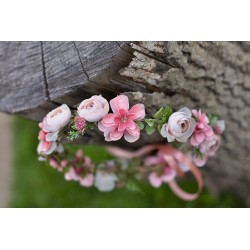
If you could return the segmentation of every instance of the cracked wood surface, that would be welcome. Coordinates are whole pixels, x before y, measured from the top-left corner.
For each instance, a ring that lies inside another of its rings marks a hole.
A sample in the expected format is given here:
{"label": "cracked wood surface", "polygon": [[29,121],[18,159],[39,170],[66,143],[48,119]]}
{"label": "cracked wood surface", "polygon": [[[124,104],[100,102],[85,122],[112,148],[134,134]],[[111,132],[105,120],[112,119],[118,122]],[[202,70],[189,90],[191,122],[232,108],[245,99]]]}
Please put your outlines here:
{"label": "cracked wood surface", "polygon": [[[200,108],[207,112],[218,112],[221,117],[226,120],[227,129],[223,139],[222,147],[218,153],[217,157],[209,160],[208,167],[204,168],[206,175],[206,185],[216,192],[229,189],[233,190],[246,199],[249,195],[250,185],[250,131],[248,127],[250,120],[250,42],[138,42],[131,45],[125,42],[0,42],[0,110],[7,112],[20,114],[39,121],[49,110],[61,103],[65,103],[72,107],[93,94],[100,94],[109,99],[121,93],[126,92],[132,103],[143,102],[149,114],[153,113],[161,106],[170,105],[177,109],[184,106],[192,108]],[[159,136],[147,136],[143,133],[140,141],[134,144],[129,144],[124,141],[115,143],[128,148],[136,148],[144,144],[165,141]],[[103,135],[96,131],[89,134],[78,143],[103,143]]]}

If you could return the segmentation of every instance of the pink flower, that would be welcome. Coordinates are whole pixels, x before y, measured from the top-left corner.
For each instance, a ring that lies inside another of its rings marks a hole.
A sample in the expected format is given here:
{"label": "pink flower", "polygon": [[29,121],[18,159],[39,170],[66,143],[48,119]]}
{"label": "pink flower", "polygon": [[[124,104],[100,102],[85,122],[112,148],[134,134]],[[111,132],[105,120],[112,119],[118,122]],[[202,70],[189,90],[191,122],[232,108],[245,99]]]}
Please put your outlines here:
{"label": "pink flower", "polygon": [[138,140],[140,136],[140,130],[138,126],[134,121],[142,120],[145,116],[145,108],[143,104],[138,104],[134,105],[130,110],[129,107],[129,101],[127,96],[123,95],[120,95],[110,101],[110,105],[113,112],[108,114],[98,123],[98,127],[100,131],[104,132],[105,140],[108,141],[116,141],[120,139],[124,135],[125,140],[129,142],[134,142]]}
{"label": "pink flower", "polygon": [[218,149],[219,149],[221,140],[221,137],[217,135],[215,135],[213,139],[203,141],[199,146],[199,150],[201,154],[201,155],[196,156],[196,154],[193,158],[193,160],[194,164],[200,167],[205,165],[209,157],[210,156],[214,156]]}
{"label": "pink flower", "polygon": [[148,177],[150,183],[153,187],[157,188],[161,186],[164,182],[166,183],[174,179],[176,175],[176,172],[168,166],[164,158],[163,159],[163,154],[160,152],[158,152],[156,156],[150,156],[145,159],[144,164],[149,167],[152,166],[157,166],[162,167],[162,173],[160,174],[156,172],[151,172]]}
{"label": "pink flower", "polygon": [[196,166],[201,167],[205,165],[208,159],[208,155],[200,155],[198,156],[194,156],[193,158],[193,162]]}
{"label": "pink flower", "polygon": [[79,181],[79,176],[80,178],[79,174],[80,174],[77,168],[71,166],[68,171],[64,174],[65,180],[69,181],[70,180]]}
{"label": "pink flower", "polygon": [[58,137],[58,132],[53,132],[49,133],[44,131],[44,123],[42,122],[38,124],[41,129],[38,136],[38,140],[40,140],[39,144],[38,145],[37,150],[38,154],[43,155],[48,155],[52,153],[53,151],[57,149],[57,145],[56,141]]}
{"label": "pink flower", "polygon": [[90,187],[93,185],[94,181],[94,175],[92,174],[88,174],[84,177],[81,177],[79,180],[79,182],[81,186]]}
{"label": "pink flower", "polygon": [[192,110],[193,115],[195,116],[197,121],[194,132],[193,136],[192,136],[190,141],[191,145],[196,146],[200,145],[203,141],[213,139],[214,135],[213,129],[208,125],[209,121],[208,118],[205,113],[201,113],[201,110],[197,111],[198,110]]}
{"label": "pink flower", "polygon": [[163,174],[161,175],[159,175],[155,172],[151,172],[148,178],[151,185],[156,188],[160,187],[164,182],[166,183],[174,179],[176,175],[176,172],[174,170],[167,166],[165,166],[163,170]]}
{"label": "pink flower", "polygon": [[77,130],[81,133],[84,132],[86,125],[86,121],[82,118],[80,116],[76,116],[74,119],[75,126]]}
{"label": "pink flower", "polygon": [[210,156],[214,156],[217,151],[218,150],[220,146],[221,138],[217,135],[216,134],[212,140],[207,140],[203,142],[199,145],[199,149],[202,154],[206,154]]}
{"label": "pink flower", "polygon": [[168,123],[167,123],[163,125],[161,130],[161,134],[163,137],[167,137],[168,142],[172,142],[176,140],[180,142],[186,142],[189,137],[193,134],[195,127],[196,122],[195,121],[192,117],[192,113],[191,112],[188,108],[185,107],[172,114],[169,118]]}
{"label": "pink flower", "polygon": [[46,132],[56,132],[58,131],[65,126],[70,122],[71,114],[71,112],[69,108],[66,104],[64,104],[59,107],[53,110],[47,114],[43,121],[43,130]]}
{"label": "pink flower", "polygon": [[57,147],[57,143],[55,141],[51,141],[49,142],[45,140],[41,140],[38,145],[37,150],[38,154],[44,155],[48,155],[52,153]]}
{"label": "pink flower", "polygon": [[220,120],[216,121],[216,122],[214,126],[213,125],[213,129],[215,133],[215,134],[220,135],[224,132],[225,128],[225,124],[224,120]]}
{"label": "pink flower", "polygon": [[109,105],[106,99],[101,96],[102,95],[95,95],[90,98],[83,101],[81,103],[78,108],[78,115],[82,118],[83,118],[87,121],[91,122],[95,122],[101,120],[109,111]]}

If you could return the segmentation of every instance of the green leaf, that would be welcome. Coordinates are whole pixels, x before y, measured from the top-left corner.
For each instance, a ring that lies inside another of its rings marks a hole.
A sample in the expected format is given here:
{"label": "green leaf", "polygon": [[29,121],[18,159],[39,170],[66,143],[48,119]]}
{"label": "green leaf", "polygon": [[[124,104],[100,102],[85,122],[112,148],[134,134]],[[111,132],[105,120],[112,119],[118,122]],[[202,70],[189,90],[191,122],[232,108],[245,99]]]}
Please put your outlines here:
{"label": "green leaf", "polygon": [[164,112],[164,108],[162,106],[154,115],[153,117],[156,119],[161,119],[161,117],[162,117]]}
{"label": "green leaf", "polygon": [[134,192],[143,193],[142,189],[140,187],[136,182],[136,181],[132,179],[128,179],[125,185],[126,188],[130,191]]}
{"label": "green leaf", "polygon": [[154,126],[155,120],[153,119],[145,119],[145,121],[147,124],[147,125],[151,127]]}
{"label": "green leaf", "polygon": [[153,134],[155,132],[155,128],[153,127],[151,127],[147,125],[146,128],[146,133],[149,135]]}
{"label": "green leaf", "polygon": [[136,122],[140,130],[143,130],[144,128],[144,126],[143,122],[139,121]]}
{"label": "green leaf", "polygon": [[155,113],[154,116],[155,119],[161,120],[161,124],[162,123],[166,122],[172,113],[172,108],[167,106],[168,107],[164,107],[160,108],[160,110]]}
{"label": "green leaf", "polygon": [[161,131],[162,125],[163,124],[159,124],[158,127],[157,126],[159,133]]}
{"label": "green leaf", "polygon": [[208,114],[209,124],[209,125],[213,127],[217,121],[219,119],[218,114],[214,113],[212,114]]}

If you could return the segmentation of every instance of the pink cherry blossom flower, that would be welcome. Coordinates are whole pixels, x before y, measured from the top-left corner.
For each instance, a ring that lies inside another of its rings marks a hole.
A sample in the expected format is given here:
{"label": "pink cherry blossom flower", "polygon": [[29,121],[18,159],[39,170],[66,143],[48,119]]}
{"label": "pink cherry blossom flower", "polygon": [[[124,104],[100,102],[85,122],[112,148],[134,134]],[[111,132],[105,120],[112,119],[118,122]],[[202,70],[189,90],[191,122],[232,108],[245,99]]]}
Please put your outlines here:
{"label": "pink cherry blossom flower", "polygon": [[81,103],[78,108],[78,115],[82,118],[83,118],[87,121],[92,122],[96,122],[102,119],[109,111],[109,105],[107,100],[100,95],[99,96],[95,95],[90,98],[83,101]]}
{"label": "pink cherry blossom flower", "polygon": [[153,187],[157,188],[161,186],[164,182],[166,183],[172,180],[176,177],[176,172],[168,166],[163,156],[163,153],[159,152],[158,151],[157,155],[147,157],[144,162],[144,165],[149,167],[152,166],[158,166],[163,167],[163,170],[161,174],[155,172],[151,172],[148,177],[150,183]]}
{"label": "pink cherry blossom flower", "polygon": [[168,123],[167,123],[162,126],[161,133],[162,136],[167,138],[168,142],[172,142],[176,140],[180,142],[186,142],[188,138],[192,135],[195,128],[195,124],[196,124],[195,120],[192,117],[192,115],[191,110],[185,107],[174,113],[169,117]]}
{"label": "pink cherry blossom flower", "polygon": [[199,145],[199,149],[202,154],[206,154],[210,156],[214,156],[218,149],[219,149],[221,141],[221,137],[217,135],[216,134],[212,140],[207,140],[203,142]]}
{"label": "pink cherry blossom flower", "polygon": [[134,105],[130,110],[129,107],[129,101],[127,96],[123,95],[120,95],[110,101],[110,105],[113,112],[108,114],[98,123],[98,127],[100,131],[104,132],[105,140],[108,141],[116,141],[120,139],[124,135],[125,140],[131,143],[137,141],[140,136],[140,130],[138,126],[135,122],[141,120],[145,117],[145,108],[143,104],[138,104]]}
{"label": "pink cherry blossom flower", "polygon": [[201,113],[201,110],[197,111],[198,110],[192,110],[192,112],[195,117],[197,121],[194,132],[192,136],[190,141],[191,145],[196,146],[200,145],[203,141],[213,139],[214,135],[213,129],[208,125],[209,123],[208,117],[207,117],[205,113]]}
{"label": "pink cherry blossom flower", "polygon": [[70,121],[71,116],[71,112],[69,108],[66,104],[64,104],[59,107],[53,110],[47,114],[43,121],[43,130],[46,132],[57,132],[62,128],[67,125]]}
{"label": "pink cherry blossom flower", "polygon": [[163,174],[161,175],[159,175],[155,172],[151,172],[149,175],[149,181],[152,186],[156,188],[160,187],[163,184],[161,183],[166,183],[172,180],[176,177],[176,172],[174,170],[167,166],[166,165],[163,169]]}

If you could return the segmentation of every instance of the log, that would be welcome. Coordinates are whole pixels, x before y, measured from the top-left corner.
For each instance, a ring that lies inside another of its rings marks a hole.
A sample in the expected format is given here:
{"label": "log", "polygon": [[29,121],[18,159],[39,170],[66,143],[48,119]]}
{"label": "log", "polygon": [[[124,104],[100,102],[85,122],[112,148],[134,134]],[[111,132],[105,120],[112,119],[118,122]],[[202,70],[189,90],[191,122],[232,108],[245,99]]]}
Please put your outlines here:
{"label": "log", "polygon": [[[61,103],[65,103],[72,107],[76,105],[83,99],[95,94],[101,94],[108,99],[112,98],[118,94],[125,93],[129,96],[131,103],[140,102],[145,104],[147,113],[152,114],[161,106],[170,105],[176,109],[185,106],[192,108],[200,108],[207,112],[217,112],[226,122],[226,131],[223,137],[223,142],[217,156],[209,160],[208,165],[204,170],[205,181],[208,188],[214,192],[219,192],[231,190],[247,200],[250,188],[250,131],[248,127],[250,120],[250,42],[139,42],[130,44],[126,42],[0,42],[0,110],[9,113],[21,114],[32,119],[39,120],[50,110]],[[139,142],[130,145],[122,140],[116,143],[128,148],[137,147],[149,143],[161,142],[165,140],[159,136],[147,136],[143,135]],[[92,132],[79,143],[103,143],[103,134],[96,132]]]}

